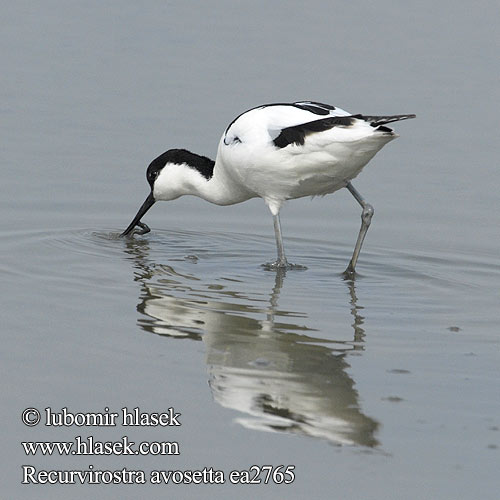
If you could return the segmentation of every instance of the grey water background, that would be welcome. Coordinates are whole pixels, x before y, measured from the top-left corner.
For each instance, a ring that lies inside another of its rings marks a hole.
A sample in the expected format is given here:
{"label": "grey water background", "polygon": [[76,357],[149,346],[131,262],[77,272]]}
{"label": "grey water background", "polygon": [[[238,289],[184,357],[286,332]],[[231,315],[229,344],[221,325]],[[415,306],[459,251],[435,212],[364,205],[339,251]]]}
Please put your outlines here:
{"label": "grey water background", "polygon": [[[473,2],[262,2],[26,2],[2,2],[0,105],[1,166],[0,207],[2,434],[2,498],[230,498],[318,498],[497,499],[500,485],[500,354],[499,323],[500,247],[498,106],[500,94],[498,2]],[[156,205],[145,218],[153,232],[128,240],[118,238],[147,194],[145,169],[152,158],[172,147],[183,147],[213,157],[223,128],[240,112],[263,102],[315,99],[367,114],[417,113],[417,119],[395,125],[401,136],[381,151],[353,183],[376,210],[358,265],[359,276],[353,283],[342,279],[359,227],[360,207],[346,190],[324,198],[291,201],[281,213],[288,258],[309,268],[281,276],[260,266],[276,257],[271,217],[261,199],[230,207],[215,207],[192,197]],[[295,465],[295,482],[289,485],[60,485],[21,485],[23,463],[44,470],[122,470],[192,470],[210,466],[226,473],[256,465]],[[29,407],[88,412],[118,411],[122,408],[181,412],[181,427],[151,428],[25,427],[20,412]],[[179,456],[25,456],[21,441],[70,441],[79,435],[103,441],[177,441],[181,452]]]}

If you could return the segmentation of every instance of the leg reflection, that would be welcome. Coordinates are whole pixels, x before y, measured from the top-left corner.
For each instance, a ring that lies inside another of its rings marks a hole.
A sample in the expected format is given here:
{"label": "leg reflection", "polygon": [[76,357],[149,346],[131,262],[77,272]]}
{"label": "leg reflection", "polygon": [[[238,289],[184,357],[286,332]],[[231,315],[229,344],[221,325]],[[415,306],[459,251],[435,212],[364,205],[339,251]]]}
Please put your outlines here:
{"label": "leg reflection", "polygon": [[326,338],[322,334],[307,326],[307,312],[279,309],[279,301],[286,279],[286,269],[277,269],[269,296],[247,292],[249,283],[221,279],[216,284],[167,265],[156,264],[149,261],[147,248],[134,249],[136,256],[134,260],[135,278],[141,285],[140,301],[137,309],[141,314],[139,325],[146,331],[167,337],[201,339],[205,345],[210,387],[215,401],[222,406],[243,413],[236,421],[247,428],[294,433],[325,439],[332,443],[373,447],[378,445],[375,435],[379,423],[363,413],[354,381],[349,370],[348,357],[349,351],[363,349],[363,317],[358,313],[362,308],[358,305],[353,281],[349,283],[349,309],[354,318],[352,325],[354,332],[352,342],[341,342]]}

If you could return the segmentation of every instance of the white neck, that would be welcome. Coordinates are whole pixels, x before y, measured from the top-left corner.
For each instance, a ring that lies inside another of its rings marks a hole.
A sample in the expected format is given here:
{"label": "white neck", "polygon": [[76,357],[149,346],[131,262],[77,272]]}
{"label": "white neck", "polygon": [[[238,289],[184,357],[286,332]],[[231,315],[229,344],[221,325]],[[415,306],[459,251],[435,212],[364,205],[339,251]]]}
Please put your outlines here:
{"label": "white neck", "polygon": [[243,188],[228,175],[224,166],[221,162],[217,161],[214,168],[213,176],[209,179],[205,177],[197,170],[185,164],[168,164],[163,168],[155,181],[153,194],[156,200],[162,200],[166,201],[173,200],[184,195],[193,195],[201,198],[209,202],[219,205],[229,205],[245,201],[257,195]]}

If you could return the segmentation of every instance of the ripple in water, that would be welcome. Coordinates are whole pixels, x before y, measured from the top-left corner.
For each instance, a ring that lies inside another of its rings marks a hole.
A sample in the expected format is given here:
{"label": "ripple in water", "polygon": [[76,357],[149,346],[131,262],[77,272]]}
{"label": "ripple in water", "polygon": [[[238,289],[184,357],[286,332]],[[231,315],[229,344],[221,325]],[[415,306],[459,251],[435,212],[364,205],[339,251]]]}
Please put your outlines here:
{"label": "ripple in water", "polygon": [[[24,253],[44,257],[45,262],[62,258],[66,261],[77,258],[78,254],[108,259],[113,259],[132,256],[143,249],[147,250],[154,261],[163,263],[170,262],[198,265],[197,272],[203,272],[202,268],[213,273],[222,273],[229,279],[244,279],[262,277],[261,270],[272,273],[277,271],[267,264],[275,255],[274,238],[235,233],[172,231],[154,231],[142,237],[122,238],[117,230],[62,229],[48,232],[42,230],[26,231],[11,231],[2,235],[3,265],[5,272],[18,273],[24,270],[6,264],[10,256]],[[466,255],[457,253],[427,254],[372,247],[363,251],[356,279],[385,282],[389,279],[410,280],[420,286],[437,286],[444,289],[457,286],[474,287],[483,285],[485,277],[500,277],[500,264],[498,256],[486,255]],[[341,279],[343,270],[350,257],[351,248],[347,245],[333,247],[322,242],[293,238],[287,244],[287,251],[301,272],[302,279],[313,283]],[[27,259],[27,267],[36,272]],[[290,269],[291,274],[297,269]]]}
{"label": "ripple in water", "polygon": [[[64,300],[66,292],[98,294],[105,301],[131,286],[137,297],[134,307],[138,328],[144,333],[158,335],[166,339],[187,339],[204,342],[210,386],[214,399],[222,406],[240,411],[245,415],[236,420],[248,428],[277,432],[295,433],[324,439],[332,443],[376,447],[378,423],[364,412],[350,371],[349,356],[364,352],[366,331],[363,307],[358,301],[359,288],[369,300],[373,313],[391,317],[397,327],[423,310],[428,314],[447,312],[447,306],[436,301],[436,294],[456,293],[457,286],[467,292],[480,285],[474,280],[486,273],[500,275],[498,258],[447,254],[440,255],[418,254],[381,248],[364,250],[359,267],[363,272],[353,281],[344,281],[342,272],[350,257],[351,246],[333,247],[325,243],[293,238],[286,248],[295,261],[306,266],[307,270],[282,272],[263,269],[262,263],[268,261],[275,253],[274,238],[234,233],[174,231],[156,231],[140,237],[121,238],[118,231],[62,230],[48,232],[38,231],[4,233],[2,264],[6,281],[20,277],[41,278],[43,283],[62,287],[58,300]],[[453,317],[448,324],[460,324]]]}

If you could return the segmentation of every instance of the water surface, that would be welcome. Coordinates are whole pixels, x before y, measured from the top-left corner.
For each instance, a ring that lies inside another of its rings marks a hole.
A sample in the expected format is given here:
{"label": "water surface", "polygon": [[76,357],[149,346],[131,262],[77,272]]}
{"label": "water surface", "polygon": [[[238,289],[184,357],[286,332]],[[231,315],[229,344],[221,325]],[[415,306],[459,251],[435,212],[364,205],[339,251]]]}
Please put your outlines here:
{"label": "water surface", "polygon": [[[499,298],[500,273],[497,157],[496,117],[490,106],[499,101],[496,6],[488,2],[460,7],[449,2],[407,6],[384,2],[351,5],[236,2],[194,6],[184,2],[109,5],[53,1],[40,6],[21,2],[4,4],[1,32],[3,68],[0,113],[2,173],[0,247],[4,448],[1,453],[4,494],[10,498],[125,498],[172,496],[176,498],[416,498],[497,498],[500,441]],[[170,147],[186,147],[213,157],[220,134],[237,113],[260,103],[310,98],[368,114],[417,113],[417,119],[396,126],[401,137],[383,149],[354,183],[376,212],[359,260],[356,281],[342,279],[359,229],[360,207],[346,190],[324,198],[291,201],[281,212],[287,257],[308,269],[276,273],[261,266],[276,257],[272,220],[261,199],[230,207],[216,207],[191,197],[157,205],[146,215],[153,232],[127,239],[119,238],[147,193],[145,169],[150,160]],[[76,486],[21,485],[23,463],[47,470],[88,469],[192,470],[210,466],[227,473],[257,465],[295,465],[296,480],[291,485],[126,485]],[[172,428],[28,428],[20,422],[21,411],[29,407],[86,412],[138,407],[151,412],[176,408],[183,426]],[[177,456],[25,456],[20,441],[71,441],[78,435],[118,441],[125,433],[134,441],[175,440],[181,448]]]}

